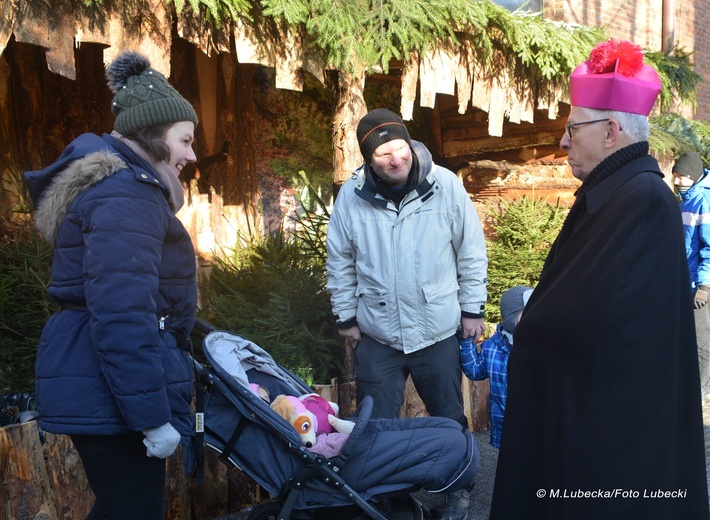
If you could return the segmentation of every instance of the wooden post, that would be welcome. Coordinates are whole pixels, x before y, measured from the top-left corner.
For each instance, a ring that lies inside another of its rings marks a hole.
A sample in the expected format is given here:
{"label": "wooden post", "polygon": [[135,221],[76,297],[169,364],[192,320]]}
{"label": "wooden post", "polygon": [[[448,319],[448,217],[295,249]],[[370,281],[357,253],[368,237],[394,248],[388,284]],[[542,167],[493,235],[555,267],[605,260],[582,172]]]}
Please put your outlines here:
{"label": "wooden post", "polygon": [[[41,447],[33,448],[43,450],[46,462],[48,475],[58,514],[57,518],[68,520],[79,518],[86,518],[94,504],[95,498],[88,483],[81,460],[69,436],[44,433],[44,442]],[[37,422],[27,423],[37,428]]]}
{"label": "wooden post", "polygon": [[34,520],[35,518],[52,519],[58,518],[54,495],[50,486],[36,422],[27,423],[0,428],[0,479],[3,484],[0,488],[0,502],[4,509],[4,517],[8,520]]}
{"label": "wooden post", "polygon": [[367,112],[364,96],[365,73],[362,69],[353,73],[337,72],[337,81],[334,106],[333,127],[333,147],[334,151],[333,168],[334,196],[341,185],[349,178],[353,170],[361,163],[362,159],[357,140],[356,131],[358,122]]}

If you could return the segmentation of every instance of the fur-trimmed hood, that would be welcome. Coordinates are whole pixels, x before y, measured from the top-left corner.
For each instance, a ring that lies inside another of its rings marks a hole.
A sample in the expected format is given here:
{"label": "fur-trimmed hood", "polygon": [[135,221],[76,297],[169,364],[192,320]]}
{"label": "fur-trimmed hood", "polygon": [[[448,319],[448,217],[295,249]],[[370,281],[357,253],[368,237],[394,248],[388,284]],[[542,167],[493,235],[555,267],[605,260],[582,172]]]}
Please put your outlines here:
{"label": "fur-trimmed hood", "polygon": [[107,150],[98,150],[70,163],[67,168],[55,174],[51,182],[39,197],[39,204],[36,208],[36,226],[42,237],[50,243],[54,244],[58,229],[67,212],[68,208],[77,196],[100,181],[127,167],[126,163],[117,155]]}

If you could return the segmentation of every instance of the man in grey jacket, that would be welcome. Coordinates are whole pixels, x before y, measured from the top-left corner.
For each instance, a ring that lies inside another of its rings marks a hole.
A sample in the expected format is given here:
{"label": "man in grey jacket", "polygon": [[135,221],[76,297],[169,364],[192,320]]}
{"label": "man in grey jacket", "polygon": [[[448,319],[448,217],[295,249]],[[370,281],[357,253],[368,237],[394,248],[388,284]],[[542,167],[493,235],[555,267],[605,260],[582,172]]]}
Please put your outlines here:
{"label": "man in grey jacket", "polygon": [[327,286],[340,334],[355,351],[358,403],[366,395],[373,397],[375,417],[397,418],[403,402],[406,379],[409,374],[430,415],[448,417],[468,427],[463,408],[457,329],[461,326],[463,337],[477,337],[484,332],[487,259],[483,231],[474,206],[460,180],[450,171],[434,164],[430,153],[422,143],[412,140],[401,118],[388,109],[376,109],[364,116],[358,124],[357,136],[365,162],[340,189],[330,220],[327,237]]}

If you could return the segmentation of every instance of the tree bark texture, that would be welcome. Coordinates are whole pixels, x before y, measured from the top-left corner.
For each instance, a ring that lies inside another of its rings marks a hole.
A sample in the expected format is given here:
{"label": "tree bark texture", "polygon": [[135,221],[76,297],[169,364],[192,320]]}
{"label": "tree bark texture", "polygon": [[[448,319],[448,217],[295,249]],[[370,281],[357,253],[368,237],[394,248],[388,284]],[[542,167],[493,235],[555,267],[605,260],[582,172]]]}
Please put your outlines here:
{"label": "tree bark texture", "polygon": [[368,112],[363,95],[365,77],[364,70],[357,73],[351,74],[341,72],[337,73],[337,79],[335,91],[333,126],[333,145],[334,149],[333,168],[333,177],[335,192],[349,178],[351,174],[362,162],[362,157],[356,135],[357,123]]}

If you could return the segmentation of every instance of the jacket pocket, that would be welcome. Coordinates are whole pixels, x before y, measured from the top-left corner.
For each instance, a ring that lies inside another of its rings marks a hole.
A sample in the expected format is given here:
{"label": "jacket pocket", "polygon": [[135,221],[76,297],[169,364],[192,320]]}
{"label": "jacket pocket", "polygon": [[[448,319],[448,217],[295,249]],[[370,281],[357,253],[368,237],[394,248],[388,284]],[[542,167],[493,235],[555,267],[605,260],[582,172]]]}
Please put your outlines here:
{"label": "jacket pocket", "polygon": [[390,304],[387,293],[382,291],[377,291],[371,288],[359,287],[357,289],[358,302],[357,315],[358,323],[363,332],[382,342],[391,340],[392,331],[391,324],[391,313],[395,311]]}
{"label": "jacket pocket", "polygon": [[423,291],[425,303],[424,308],[424,333],[427,338],[433,338],[438,337],[445,332],[449,330],[456,329],[460,321],[460,307],[458,301],[458,292],[459,286],[457,282],[443,283],[424,284]]}

